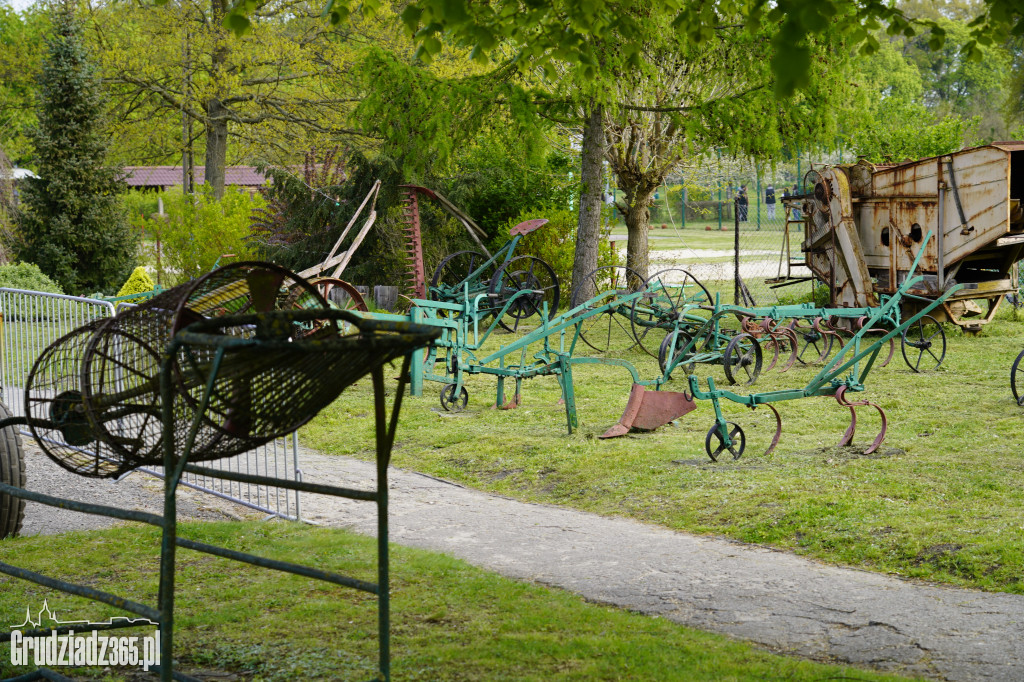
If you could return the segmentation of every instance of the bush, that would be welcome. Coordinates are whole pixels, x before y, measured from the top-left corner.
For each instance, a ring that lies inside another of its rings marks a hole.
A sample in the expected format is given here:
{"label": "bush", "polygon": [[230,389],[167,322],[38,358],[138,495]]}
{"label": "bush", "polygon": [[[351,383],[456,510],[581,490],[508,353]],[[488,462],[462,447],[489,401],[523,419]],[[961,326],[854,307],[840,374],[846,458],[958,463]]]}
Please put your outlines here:
{"label": "bush", "polygon": [[793,293],[779,295],[778,300],[780,305],[795,305],[807,303],[813,303],[815,307],[827,307],[830,299],[828,286],[816,281],[813,291],[800,294]]}
{"label": "bush", "polygon": [[162,242],[162,261],[158,276],[159,281],[177,284],[209,272],[221,256],[230,253],[242,260],[253,256],[246,241],[253,211],[264,206],[262,197],[231,187],[225,188],[224,197],[219,201],[215,199],[209,186],[204,184],[192,195],[184,196],[180,190],[173,190],[163,194],[167,218],[147,218],[144,222],[147,231]]}
{"label": "bush", "polygon": [[[518,223],[531,219],[546,218],[549,222],[523,238],[517,247],[515,255],[530,255],[540,258],[552,266],[559,281],[561,300],[564,305],[570,301],[570,291],[575,250],[575,237],[579,219],[575,212],[567,210],[539,209],[525,212],[507,224],[504,234],[508,236],[508,231]],[[612,251],[606,232],[602,237],[599,245],[598,266],[619,265],[617,254]]]}
{"label": "bush", "polygon": [[[155,285],[143,266],[139,266],[134,269],[131,275],[116,294],[116,297],[122,297],[137,294],[147,293],[153,291]],[[125,302],[134,303],[138,303],[144,301],[145,297],[140,296],[124,300]]]}
{"label": "bush", "polygon": [[0,287],[59,294],[64,294],[58,284],[44,274],[36,264],[22,262],[22,263],[0,265]]}

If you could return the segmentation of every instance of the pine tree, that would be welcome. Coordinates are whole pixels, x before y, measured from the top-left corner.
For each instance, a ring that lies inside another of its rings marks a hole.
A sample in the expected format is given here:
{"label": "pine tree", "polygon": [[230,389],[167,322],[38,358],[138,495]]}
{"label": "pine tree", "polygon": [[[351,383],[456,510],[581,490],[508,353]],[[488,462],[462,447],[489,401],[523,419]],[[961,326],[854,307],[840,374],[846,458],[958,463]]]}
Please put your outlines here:
{"label": "pine tree", "polygon": [[82,24],[75,18],[71,3],[60,3],[54,11],[53,28],[39,80],[38,124],[32,136],[37,158],[39,179],[25,180],[20,227],[14,246],[18,260],[35,263],[67,292],[81,294],[115,290],[131,271],[138,241],[117,198],[127,187],[120,179],[121,168],[104,165],[107,147],[103,121],[104,101],[95,67],[84,46]]}

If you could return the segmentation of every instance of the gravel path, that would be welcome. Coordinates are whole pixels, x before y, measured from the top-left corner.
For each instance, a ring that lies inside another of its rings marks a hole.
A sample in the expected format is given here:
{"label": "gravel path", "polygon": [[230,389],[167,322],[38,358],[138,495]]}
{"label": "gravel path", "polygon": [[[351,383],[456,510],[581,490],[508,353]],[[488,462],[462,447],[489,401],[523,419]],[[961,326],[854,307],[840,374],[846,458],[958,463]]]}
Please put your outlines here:
{"label": "gravel path", "polygon": [[[135,472],[119,482],[108,479],[93,479],[75,475],[62,468],[45,455],[31,438],[22,437],[22,445],[25,453],[27,489],[60,497],[136,510],[162,514],[163,484],[161,480],[144,473]],[[123,522],[111,518],[71,511],[31,502],[26,505],[22,535],[46,535],[69,531],[107,528]],[[220,520],[236,519],[252,515],[247,508],[183,487],[178,490],[179,519]]]}
{"label": "gravel path", "polygon": [[[785,553],[720,539],[693,536],[650,525],[551,506],[524,503],[470,489],[413,472],[391,470],[391,541],[444,552],[505,575],[571,590],[593,600],[671,619],[675,622],[755,642],[782,652],[944,680],[1024,680],[1024,596],[954,589],[904,581],[875,573],[834,567]],[[373,535],[376,522],[372,504],[305,495],[302,501],[304,518]],[[306,451],[300,455],[305,480],[369,488],[375,475],[372,464]]]}

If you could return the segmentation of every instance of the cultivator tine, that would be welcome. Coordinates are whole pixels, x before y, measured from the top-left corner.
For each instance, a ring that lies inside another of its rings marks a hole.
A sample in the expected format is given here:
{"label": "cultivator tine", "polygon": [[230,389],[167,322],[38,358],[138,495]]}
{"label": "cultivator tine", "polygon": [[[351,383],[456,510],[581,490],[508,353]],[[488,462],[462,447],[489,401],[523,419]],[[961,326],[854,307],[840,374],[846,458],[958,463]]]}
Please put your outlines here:
{"label": "cultivator tine", "polygon": [[887,430],[887,416],[883,408],[867,400],[859,401],[849,401],[845,396],[847,386],[841,386],[836,391],[835,398],[840,405],[849,408],[851,412],[851,423],[837,446],[841,447],[851,444],[856,428],[856,416],[855,407],[862,406],[870,406],[878,411],[882,422],[880,431],[871,444],[862,454],[868,455],[875,452],[884,440]]}
{"label": "cultivator tine", "polygon": [[[793,367],[797,359],[798,349],[798,340],[796,334],[792,329],[786,328],[776,330],[775,334],[782,339],[788,340],[790,344],[790,356],[786,363],[780,368],[779,372],[782,373],[786,372]],[[781,341],[780,348],[781,350]]]}
{"label": "cultivator tine", "polygon": [[407,278],[407,285],[414,298],[426,299],[426,288],[425,271],[423,261],[421,232],[417,190],[413,187],[405,186],[405,197],[403,209],[403,219],[406,225],[404,230],[407,243],[406,254],[406,259],[408,263]]}
{"label": "cultivator tine", "polygon": [[[877,365],[880,369],[886,367],[894,356],[895,346],[895,342],[893,338],[890,338],[888,342],[889,348],[888,354],[882,362]],[[888,332],[884,329],[878,328],[868,329],[868,333],[876,332],[883,334]]]}
{"label": "cultivator tine", "polygon": [[603,439],[626,435],[631,429],[653,430],[674,420],[695,409],[696,405],[691,394],[668,391],[648,391],[643,385],[634,384],[624,412],[619,421],[599,437]]}
{"label": "cultivator tine", "polygon": [[766,406],[773,412],[776,420],[776,430],[770,445],[768,449],[765,451],[764,456],[770,455],[777,446],[780,440],[782,431],[782,426],[781,415],[771,403],[762,403]]}

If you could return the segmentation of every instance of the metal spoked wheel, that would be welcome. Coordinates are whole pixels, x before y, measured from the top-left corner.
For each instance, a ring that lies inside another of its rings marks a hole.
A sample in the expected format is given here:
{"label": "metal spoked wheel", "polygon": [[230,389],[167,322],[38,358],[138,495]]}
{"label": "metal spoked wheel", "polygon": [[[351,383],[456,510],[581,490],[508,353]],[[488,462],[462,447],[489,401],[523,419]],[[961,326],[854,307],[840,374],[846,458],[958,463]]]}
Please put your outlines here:
{"label": "metal spoked wheel", "polygon": [[903,331],[901,339],[901,351],[908,366],[915,372],[922,372],[938,369],[943,362],[946,352],[946,340],[944,330],[935,318],[926,314]]}
{"label": "metal spoked wheel", "polygon": [[795,322],[790,328],[795,332],[799,346],[796,358],[798,362],[805,365],[822,363],[831,353],[833,342],[833,336],[819,331],[814,324],[805,326]]}
{"label": "metal spoked wheel", "polygon": [[[617,309],[613,308],[602,314],[591,316],[580,323],[580,338],[589,346],[602,354],[614,354],[627,351],[637,344],[629,319]],[[622,266],[602,266],[589,273],[584,279],[586,285],[578,291],[574,291],[570,303],[571,309],[584,304],[593,296],[611,291],[621,296],[641,291],[646,287],[646,281],[630,268]],[[598,306],[606,304],[613,299],[604,297],[595,304]]]}
{"label": "metal spoked wheel", "polygon": [[560,296],[560,289],[557,277],[552,267],[541,259],[531,256],[517,256],[498,268],[491,281],[489,291],[495,297],[493,307],[499,312],[517,292],[526,291],[531,292],[518,296],[505,313],[499,322],[507,331],[516,332],[522,321],[534,316],[539,319],[543,313],[546,302],[548,320],[557,314]]}
{"label": "metal spoked wheel", "polygon": [[[16,487],[24,488],[26,483],[25,462],[20,440],[15,427],[11,426],[0,431],[0,482]],[[0,493],[0,540],[6,537],[17,535],[21,528],[24,516],[25,504],[24,499]],[[5,405],[0,402],[0,419],[5,419],[11,416]]]}
{"label": "metal spoked wheel", "polygon": [[1014,398],[1018,405],[1024,406],[1024,363],[1021,362],[1024,357],[1024,350],[1016,358],[1012,365],[1010,374],[1011,388]]}
{"label": "metal spoked wheel", "polygon": [[432,277],[428,294],[428,298],[432,300],[448,300],[450,296],[446,296],[441,292],[447,292],[452,296],[459,297],[461,293],[461,285],[468,280],[471,294],[476,289],[485,288],[493,277],[496,266],[492,263],[474,278],[469,278],[472,274],[483,266],[489,259],[479,252],[466,250],[454,253],[444,258],[435,270]]}
{"label": "metal spoked wheel", "polygon": [[[710,307],[714,301],[705,286],[689,272],[678,268],[670,268],[651,275],[646,282],[646,287],[649,293],[634,300],[630,313],[631,328],[639,346],[656,358],[665,337],[676,321],[682,314],[699,315],[694,306]],[[695,325],[701,322],[694,320]]]}
{"label": "metal spoked wheel", "polygon": [[722,435],[722,430],[717,422],[713,423],[706,436],[705,443],[706,452],[713,461],[717,462],[720,455],[724,452],[729,452],[734,460],[738,460],[742,455],[745,449],[745,434],[739,425],[728,421],[724,423],[728,433],[729,445],[726,444],[726,438]]}
{"label": "metal spoked wheel", "polygon": [[468,403],[468,390],[463,386],[458,394],[456,394],[456,383],[450,383],[441,388],[440,395],[440,401],[441,407],[447,411],[458,413],[464,411]]}
{"label": "metal spoked wheel", "polygon": [[746,333],[735,335],[728,343],[722,358],[722,362],[727,380],[732,384],[741,383],[747,386],[755,383],[761,371],[762,365],[762,352],[757,339]]}
{"label": "metal spoked wheel", "polygon": [[[681,367],[688,376],[695,371],[695,363],[688,360],[695,355],[695,349],[684,354],[683,351],[690,342],[692,337],[682,331],[670,332],[665,336],[659,349],[658,358],[659,366],[663,375],[671,368]],[[670,354],[675,354],[670,364]],[[674,351],[672,349],[674,342]]]}

